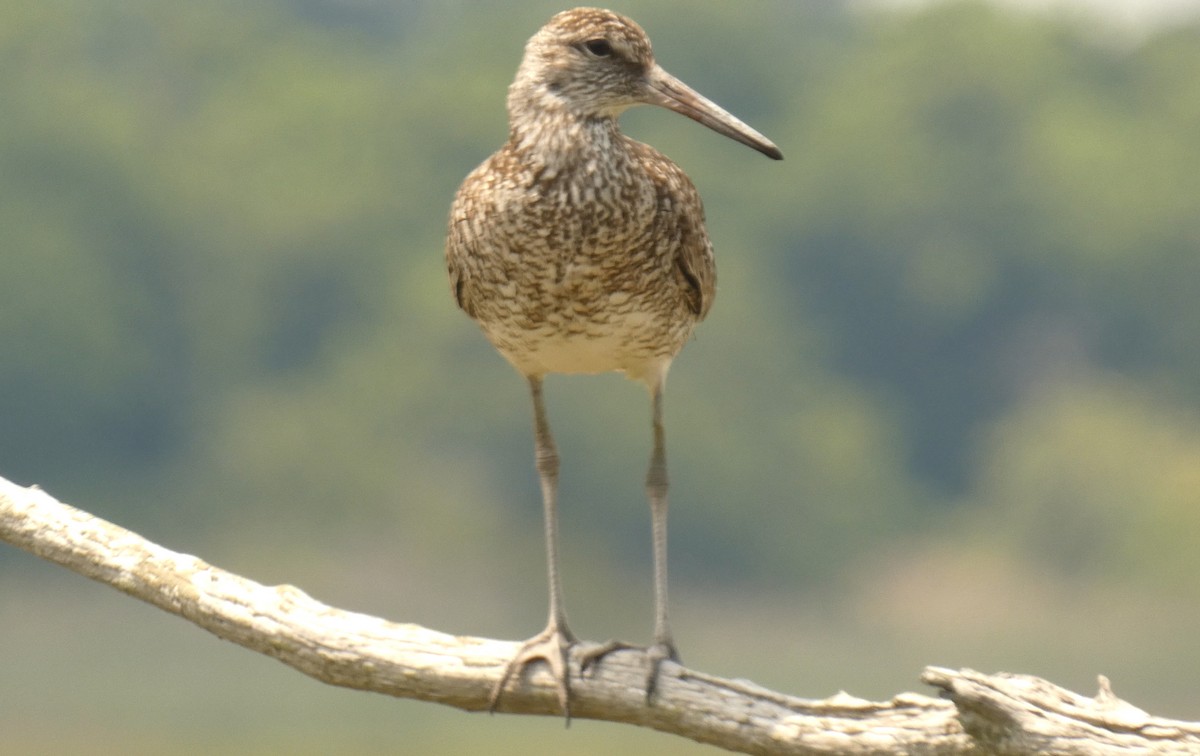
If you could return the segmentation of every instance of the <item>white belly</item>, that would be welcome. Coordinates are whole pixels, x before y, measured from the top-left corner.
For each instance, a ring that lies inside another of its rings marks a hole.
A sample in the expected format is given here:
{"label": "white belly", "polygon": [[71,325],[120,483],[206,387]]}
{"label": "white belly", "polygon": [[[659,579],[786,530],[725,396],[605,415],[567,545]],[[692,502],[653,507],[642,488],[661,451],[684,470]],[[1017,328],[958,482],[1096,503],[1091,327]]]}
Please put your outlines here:
{"label": "white belly", "polygon": [[524,375],[544,375],[550,373],[580,373],[589,374],[619,371],[633,379],[652,384],[664,378],[669,364],[691,332],[691,324],[666,325],[651,315],[640,312],[628,312],[607,322],[555,317],[533,329],[512,328],[502,323],[484,327],[491,342]]}

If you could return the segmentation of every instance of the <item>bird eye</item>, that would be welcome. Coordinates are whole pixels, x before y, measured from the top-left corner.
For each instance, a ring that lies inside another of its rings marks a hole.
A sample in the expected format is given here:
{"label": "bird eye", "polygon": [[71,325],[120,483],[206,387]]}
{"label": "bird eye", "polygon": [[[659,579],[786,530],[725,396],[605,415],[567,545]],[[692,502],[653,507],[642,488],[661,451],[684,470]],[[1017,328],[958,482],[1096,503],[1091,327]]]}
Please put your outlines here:
{"label": "bird eye", "polygon": [[606,39],[593,39],[585,42],[584,45],[588,52],[597,57],[610,57],[613,53],[612,45]]}

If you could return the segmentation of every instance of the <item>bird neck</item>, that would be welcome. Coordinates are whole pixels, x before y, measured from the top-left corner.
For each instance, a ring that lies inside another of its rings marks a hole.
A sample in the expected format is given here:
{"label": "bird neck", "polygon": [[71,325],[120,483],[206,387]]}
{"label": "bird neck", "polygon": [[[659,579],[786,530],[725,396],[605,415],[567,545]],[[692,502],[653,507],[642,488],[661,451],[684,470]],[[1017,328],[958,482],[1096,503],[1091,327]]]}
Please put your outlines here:
{"label": "bird neck", "polygon": [[626,152],[625,142],[620,133],[616,114],[606,115],[576,112],[549,87],[519,87],[519,80],[510,90],[508,101],[510,129],[509,144],[528,163],[557,172],[592,163],[601,154],[608,163],[617,160]]}

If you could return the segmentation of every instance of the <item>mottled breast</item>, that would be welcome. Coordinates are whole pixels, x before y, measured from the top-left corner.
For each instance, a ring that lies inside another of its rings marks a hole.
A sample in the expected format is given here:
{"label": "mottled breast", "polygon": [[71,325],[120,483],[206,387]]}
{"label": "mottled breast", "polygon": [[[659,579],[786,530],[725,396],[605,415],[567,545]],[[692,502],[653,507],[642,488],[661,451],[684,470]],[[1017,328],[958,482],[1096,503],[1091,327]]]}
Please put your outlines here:
{"label": "mottled breast", "polygon": [[524,374],[623,371],[637,379],[665,369],[710,307],[715,291],[715,268],[699,195],[682,170],[652,148],[618,134],[608,146],[560,165],[532,162],[510,143],[466,177],[453,205],[446,253],[452,289],[459,305],[478,322],[495,347]]}

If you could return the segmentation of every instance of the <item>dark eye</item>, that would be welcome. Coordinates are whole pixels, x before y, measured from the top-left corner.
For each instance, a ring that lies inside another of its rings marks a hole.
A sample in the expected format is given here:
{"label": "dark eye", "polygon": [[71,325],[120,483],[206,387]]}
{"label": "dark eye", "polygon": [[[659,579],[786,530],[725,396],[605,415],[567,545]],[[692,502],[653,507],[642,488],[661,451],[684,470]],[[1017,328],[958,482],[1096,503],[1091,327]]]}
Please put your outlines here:
{"label": "dark eye", "polygon": [[610,43],[604,39],[593,39],[585,42],[584,46],[591,54],[601,58],[610,57],[613,53],[613,49]]}

